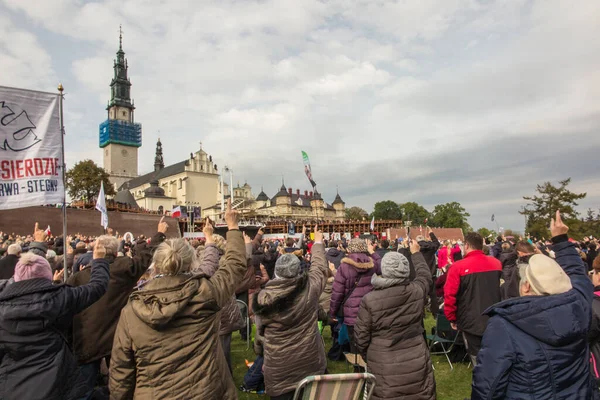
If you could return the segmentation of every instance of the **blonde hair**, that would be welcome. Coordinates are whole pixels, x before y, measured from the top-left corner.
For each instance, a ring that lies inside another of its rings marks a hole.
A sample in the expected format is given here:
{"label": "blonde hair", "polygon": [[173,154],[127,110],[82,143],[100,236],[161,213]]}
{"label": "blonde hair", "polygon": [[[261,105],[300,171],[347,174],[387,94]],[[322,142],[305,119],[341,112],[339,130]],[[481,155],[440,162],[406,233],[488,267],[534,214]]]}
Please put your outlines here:
{"label": "blonde hair", "polygon": [[220,255],[224,255],[226,248],[226,241],[224,237],[220,235],[216,234],[213,234],[213,240],[218,250]]}
{"label": "blonde hair", "polygon": [[95,245],[100,244],[105,247],[106,253],[106,254],[117,255],[119,246],[119,242],[115,237],[108,235],[102,235],[96,239]]}
{"label": "blonde hair", "polygon": [[153,256],[154,272],[156,274],[165,274],[172,275],[189,272],[191,267],[195,262],[196,258],[194,249],[185,239],[169,239],[159,245]]}

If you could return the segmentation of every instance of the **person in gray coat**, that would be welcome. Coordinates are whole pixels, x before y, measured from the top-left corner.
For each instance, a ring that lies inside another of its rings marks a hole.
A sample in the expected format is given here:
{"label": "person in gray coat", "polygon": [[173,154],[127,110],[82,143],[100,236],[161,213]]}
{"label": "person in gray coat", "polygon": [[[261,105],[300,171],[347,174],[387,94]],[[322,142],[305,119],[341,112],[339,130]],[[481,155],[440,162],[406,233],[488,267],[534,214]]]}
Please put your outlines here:
{"label": "person in gray coat", "polygon": [[413,281],[409,280],[409,261],[403,254],[391,252],[385,255],[382,260],[381,267],[382,276],[374,275],[372,279],[373,290],[362,298],[354,330],[356,347],[367,363],[369,372],[375,375],[377,383],[374,390],[373,399],[431,400],[436,398],[436,388],[430,356],[423,334],[424,305],[426,296],[430,291],[432,284],[431,272],[420,250],[418,242],[412,241],[410,247],[411,257],[417,274]]}

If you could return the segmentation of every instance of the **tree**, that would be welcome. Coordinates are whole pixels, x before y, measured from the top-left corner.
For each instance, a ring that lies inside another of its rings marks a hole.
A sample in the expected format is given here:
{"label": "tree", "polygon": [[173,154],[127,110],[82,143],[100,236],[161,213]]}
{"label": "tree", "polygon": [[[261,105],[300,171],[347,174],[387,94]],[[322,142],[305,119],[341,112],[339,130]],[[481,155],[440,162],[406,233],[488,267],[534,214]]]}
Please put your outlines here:
{"label": "tree", "polygon": [[368,215],[367,211],[359,207],[354,206],[345,210],[346,215],[346,219],[351,220],[362,220],[362,219],[367,217]]}
{"label": "tree", "polygon": [[426,225],[429,221],[425,222],[430,218],[430,212],[422,206],[414,202],[407,202],[399,205],[401,212],[405,219],[411,221],[413,225],[419,224]]}
{"label": "tree", "polygon": [[472,229],[466,220],[471,215],[457,202],[445,203],[447,204],[436,205],[432,213],[432,220],[431,225],[446,228],[461,228],[464,232],[468,232]]}
{"label": "tree", "polygon": [[517,239],[523,236],[520,232],[515,230],[509,229],[505,229],[503,233],[504,237],[505,235],[506,237],[511,236]]}
{"label": "tree", "polygon": [[488,229],[488,228],[483,227],[477,230],[477,232],[484,238],[494,239],[498,237],[498,233],[496,231]]}
{"label": "tree", "polygon": [[385,201],[379,202],[374,205],[374,210],[370,217],[380,220],[398,220],[402,218],[402,214],[399,206],[396,202],[389,200]]}
{"label": "tree", "polygon": [[109,175],[104,169],[99,167],[91,160],[85,160],[77,163],[66,173],[66,183],[69,195],[73,199],[78,200],[93,201],[97,196],[100,190],[101,182],[104,182],[105,196],[115,195],[114,187],[109,180]]}
{"label": "tree", "polygon": [[[586,197],[586,193],[574,193],[566,188],[571,183],[571,178],[559,181],[559,186],[555,186],[550,182],[545,182],[541,185],[537,184],[536,193],[532,196],[524,196],[523,199],[529,202],[520,213],[527,216],[527,220],[526,233],[539,238],[543,237],[548,238],[550,234],[547,227],[556,210],[560,210],[563,219],[570,227],[576,225],[578,221],[578,213],[575,209],[578,205],[577,201]],[[571,232],[577,233],[577,229]]]}

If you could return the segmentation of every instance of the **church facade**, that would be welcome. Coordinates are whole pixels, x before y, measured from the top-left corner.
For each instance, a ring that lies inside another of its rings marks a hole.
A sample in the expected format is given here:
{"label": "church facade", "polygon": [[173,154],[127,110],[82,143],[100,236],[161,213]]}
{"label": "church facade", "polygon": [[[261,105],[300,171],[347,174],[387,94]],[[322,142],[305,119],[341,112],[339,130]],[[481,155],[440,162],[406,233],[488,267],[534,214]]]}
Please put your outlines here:
{"label": "church facade", "polygon": [[255,198],[249,185],[233,187],[221,181],[221,173],[213,159],[202,147],[190,153],[189,158],[165,167],[161,140],[157,140],[153,171],[142,175],[138,175],[138,150],[142,145],[142,126],[134,120],[135,105],[131,97],[131,84],[128,72],[128,64],[122,45],[122,35],[119,34],[119,47],[113,65],[114,75],[110,84],[111,96],[107,106],[107,118],[99,127],[99,145],[103,152],[103,167],[108,173],[117,193],[114,198],[115,202],[150,211],[167,212],[177,206],[198,207],[202,210],[202,216],[217,219],[222,212],[222,200],[233,195],[233,206],[247,218],[266,219],[300,219],[345,220],[345,205],[338,193],[331,205],[324,201],[319,193],[299,190],[294,191],[283,184],[279,192],[272,198],[266,195],[263,191]]}

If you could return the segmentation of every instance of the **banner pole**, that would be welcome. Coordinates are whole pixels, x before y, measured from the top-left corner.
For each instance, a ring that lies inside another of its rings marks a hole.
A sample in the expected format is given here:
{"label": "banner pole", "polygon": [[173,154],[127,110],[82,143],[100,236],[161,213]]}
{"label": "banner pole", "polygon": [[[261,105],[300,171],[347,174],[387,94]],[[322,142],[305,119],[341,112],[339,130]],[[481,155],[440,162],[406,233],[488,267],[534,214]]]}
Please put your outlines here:
{"label": "banner pole", "polygon": [[63,263],[64,273],[63,278],[65,283],[70,275],[67,266],[67,246],[70,246],[67,240],[67,221],[66,198],[66,181],[65,177],[66,173],[65,147],[64,140],[65,131],[64,127],[63,110],[63,103],[64,93],[63,95],[64,88],[60,82],[58,86],[59,96],[59,121],[61,134],[62,168],[63,192],[62,219],[63,217]]}

